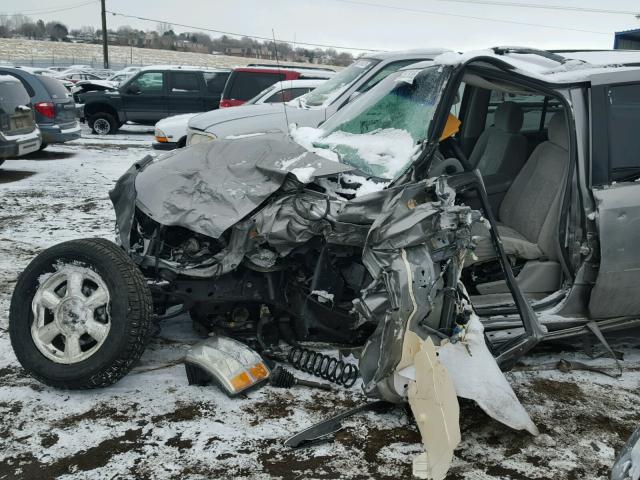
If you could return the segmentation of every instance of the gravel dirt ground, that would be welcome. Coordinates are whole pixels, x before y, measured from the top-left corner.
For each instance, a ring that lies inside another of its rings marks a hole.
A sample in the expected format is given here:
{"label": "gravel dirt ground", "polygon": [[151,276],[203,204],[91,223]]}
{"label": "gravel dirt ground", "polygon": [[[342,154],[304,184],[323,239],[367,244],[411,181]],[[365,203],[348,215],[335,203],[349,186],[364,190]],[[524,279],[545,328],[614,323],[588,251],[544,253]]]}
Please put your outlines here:
{"label": "gravel dirt ground", "polygon": [[[411,477],[411,460],[421,449],[420,436],[407,409],[398,407],[384,413],[369,413],[350,419],[332,441],[295,451],[282,447],[282,440],[292,433],[340,409],[349,407],[364,399],[357,386],[328,393],[302,388],[279,390],[267,387],[231,400],[212,387],[189,387],[180,359],[197,338],[187,318],[177,318],[164,324],[131,374],[112,387],[96,391],[72,392],[51,389],[26,376],[12,353],[7,327],[10,296],[18,274],[36,253],[53,244],[73,238],[92,237],[113,238],[114,217],[107,193],[121,173],[134,161],[149,153],[152,137],[147,128],[129,127],[121,134],[104,138],[89,135],[68,145],[52,146],[25,159],[5,162],[0,169],[0,479],[129,479],[297,478],[394,479]],[[510,430],[489,418],[474,403],[461,401],[462,440],[447,478],[451,480],[514,479],[606,479],[616,454],[640,421],[640,352],[637,332],[629,332],[612,340],[614,348],[624,353],[624,375],[618,380],[594,372],[561,372],[543,369],[546,363],[564,358],[611,365],[611,359],[588,360],[580,345],[544,346],[523,360],[528,365],[506,375],[542,433],[538,438]]]}

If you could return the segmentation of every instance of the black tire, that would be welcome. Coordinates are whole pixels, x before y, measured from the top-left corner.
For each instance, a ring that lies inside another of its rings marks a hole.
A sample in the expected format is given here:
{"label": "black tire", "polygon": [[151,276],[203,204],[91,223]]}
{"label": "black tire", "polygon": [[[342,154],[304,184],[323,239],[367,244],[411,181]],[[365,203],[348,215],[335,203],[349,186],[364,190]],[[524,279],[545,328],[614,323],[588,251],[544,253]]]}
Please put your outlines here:
{"label": "black tire", "polygon": [[5,161],[5,159],[0,159],[0,167]]}
{"label": "black tire", "polygon": [[184,148],[186,145],[186,136],[180,138],[178,142],[177,143],[177,148]]}
{"label": "black tire", "polygon": [[[117,120],[112,114],[104,112],[99,112],[94,114],[89,117],[88,122],[89,126],[94,134],[104,135],[116,133],[120,126]],[[97,126],[98,128],[96,130],[96,122],[99,121]]]}
{"label": "black tire", "polygon": [[39,146],[39,151],[43,151],[48,145],[47,143],[42,142],[40,148]]}
{"label": "black tire", "polygon": [[[35,257],[19,277],[11,300],[9,320],[9,331],[13,349],[20,363],[28,373],[43,383],[57,388],[70,389],[87,389],[107,386],[116,382],[127,374],[143,353],[151,331],[153,307],[150,291],[142,273],[122,249],[108,240],[96,238],[68,241],[49,248]],[[34,319],[31,305],[43,274],[54,272],[57,265],[66,263],[87,267],[100,275],[107,287],[110,297],[110,329],[104,341],[94,354],[79,362],[70,364],[57,363],[44,356],[37,347],[31,335],[31,326]]]}

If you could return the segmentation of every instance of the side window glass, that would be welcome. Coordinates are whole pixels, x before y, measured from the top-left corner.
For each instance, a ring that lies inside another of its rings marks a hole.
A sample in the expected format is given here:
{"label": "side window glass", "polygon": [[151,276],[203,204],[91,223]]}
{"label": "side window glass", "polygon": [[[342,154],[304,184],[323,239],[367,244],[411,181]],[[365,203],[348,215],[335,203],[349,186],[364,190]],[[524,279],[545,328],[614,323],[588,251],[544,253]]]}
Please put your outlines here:
{"label": "side window glass", "polygon": [[204,72],[204,77],[206,85],[207,91],[210,93],[221,93],[223,90],[228,77],[229,73],[208,72]]}
{"label": "side window glass", "polygon": [[275,93],[266,99],[263,103],[272,103],[287,102],[296,98],[306,93],[310,90],[306,88],[295,88],[291,89],[280,90]]}
{"label": "side window glass", "polygon": [[606,92],[608,107],[607,129],[608,133],[608,151],[610,175],[610,181],[626,181],[640,177],[638,170],[640,166],[640,136],[637,131],[640,124],[640,84],[631,84],[608,87]]}
{"label": "side window glass", "polygon": [[390,63],[383,67],[377,72],[368,80],[364,84],[359,87],[357,91],[361,93],[366,92],[378,83],[389,75],[406,66],[419,62],[421,60],[411,59],[410,60],[406,60],[394,62]]}
{"label": "side window glass", "polygon": [[273,94],[266,99],[265,98],[264,103],[279,103],[285,101],[284,98],[286,98],[288,95],[289,90],[279,90]]}
{"label": "side window glass", "polygon": [[[25,89],[28,93],[30,97],[34,97],[35,96],[35,92],[34,90],[28,82],[22,78],[10,72],[5,73],[16,78],[21,82]],[[5,74],[4,71],[3,74]]]}
{"label": "side window glass", "polygon": [[200,85],[198,75],[197,73],[187,72],[171,72],[171,93],[196,93],[200,92]]}
{"label": "side window glass", "polygon": [[141,93],[153,94],[157,94],[162,92],[164,88],[164,81],[162,72],[145,72],[138,77],[133,83],[133,85],[136,85],[139,89]]}
{"label": "side window glass", "polygon": [[235,77],[229,97],[238,100],[248,100],[275,83],[284,79],[284,75],[272,73],[244,72],[239,72]]}

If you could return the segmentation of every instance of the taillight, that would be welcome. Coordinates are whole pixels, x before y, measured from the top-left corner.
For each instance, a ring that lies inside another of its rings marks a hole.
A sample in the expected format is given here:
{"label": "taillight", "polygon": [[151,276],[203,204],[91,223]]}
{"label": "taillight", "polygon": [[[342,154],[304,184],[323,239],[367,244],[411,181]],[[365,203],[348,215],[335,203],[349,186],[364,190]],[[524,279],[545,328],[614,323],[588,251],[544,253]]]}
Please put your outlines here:
{"label": "taillight", "polygon": [[237,106],[242,105],[246,102],[245,100],[231,99],[221,99],[219,106],[221,108],[233,107]]}
{"label": "taillight", "polygon": [[53,119],[55,116],[55,104],[52,102],[39,102],[34,105],[35,110],[39,113],[47,118]]}

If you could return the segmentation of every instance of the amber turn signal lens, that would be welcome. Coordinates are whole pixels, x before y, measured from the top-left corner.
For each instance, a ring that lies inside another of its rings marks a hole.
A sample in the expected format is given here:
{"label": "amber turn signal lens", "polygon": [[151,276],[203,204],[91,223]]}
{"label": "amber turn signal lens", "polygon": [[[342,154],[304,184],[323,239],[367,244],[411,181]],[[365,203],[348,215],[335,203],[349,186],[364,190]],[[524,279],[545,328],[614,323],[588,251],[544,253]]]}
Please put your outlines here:
{"label": "amber turn signal lens", "polygon": [[267,369],[264,364],[260,363],[250,367],[249,371],[254,378],[256,380],[260,380],[268,377],[269,373]]}

